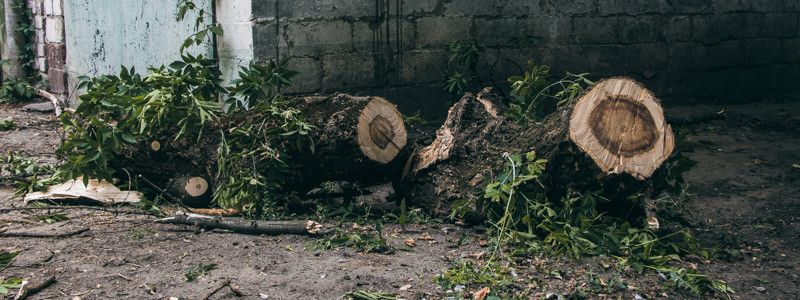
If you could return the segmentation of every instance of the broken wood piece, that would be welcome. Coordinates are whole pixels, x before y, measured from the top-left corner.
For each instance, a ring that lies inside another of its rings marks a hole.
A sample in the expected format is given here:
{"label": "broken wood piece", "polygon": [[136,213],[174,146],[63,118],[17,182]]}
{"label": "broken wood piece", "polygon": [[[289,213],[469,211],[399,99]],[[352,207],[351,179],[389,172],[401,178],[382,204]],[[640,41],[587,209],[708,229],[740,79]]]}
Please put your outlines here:
{"label": "broken wood piece", "polygon": [[51,101],[54,107],[54,112],[56,116],[60,116],[60,115],[64,110],[64,105],[63,101],[56,96],[46,91],[29,85],[28,87],[33,90],[36,94],[42,97]]}
{"label": "broken wood piece", "polygon": [[228,287],[230,288],[233,293],[237,296],[242,296],[241,292],[238,288],[234,287],[235,285],[236,284],[232,284],[230,279],[226,279],[219,284],[203,297],[202,296],[201,300],[205,300],[209,299],[216,293],[220,290],[227,286]]}
{"label": "broken wood piece", "polygon": [[175,216],[156,220],[155,223],[182,224],[211,228],[224,229],[239,233],[254,234],[267,234],[271,235],[286,234],[309,234],[313,235],[319,233],[322,229],[322,225],[313,221],[259,221],[253,220],[231,219],[196,214],[183,212],[177,212]]}
{"label": "broken wood piece", "polygon": [[87,228],[83,228],[69,232],[64,233],[46,234],[35,233],[21,232],[16,231],[0,233],[0,237],[14,237],[37,238],[59,238],[68,237],[80,234],[90,230],[88,227]]}
{"label": "broken wood piece", "polygon": [[66,182],[62,184],[49,187],[46,192],[37,192],[29,193],[23,198],[26,204],[32,201],[51,200],[63,201],[68,200],[90,200],[102,204],[135,203],[141,201],[143,195],[137,191],[122,191],[111,183],[104,180],[90,179],[87,186],[84,184],[80,177]]}
{"label": "broken wood piece", "polygon": [[19,291],[14,300],[23,299],[27,297],[35,294],[46,288],[54,283],[56,279],[55,275],[51,275],[44,280],[38,283],[32,284],[23,284]]}

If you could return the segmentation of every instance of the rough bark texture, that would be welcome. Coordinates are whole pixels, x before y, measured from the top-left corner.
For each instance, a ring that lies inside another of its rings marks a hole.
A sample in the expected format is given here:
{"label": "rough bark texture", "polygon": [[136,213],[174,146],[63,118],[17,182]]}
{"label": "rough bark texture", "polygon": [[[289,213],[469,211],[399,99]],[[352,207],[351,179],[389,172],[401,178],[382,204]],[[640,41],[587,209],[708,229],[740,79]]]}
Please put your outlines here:
{"label": "rough bark texture", "polygon": [[[305,121],[316,127],[309,134],[315,145],[315,151],[297,150],[295,146],[283,143],[280,150],[286,157],[280,157],[290,164],[284,189],[288,191],[296,191],[302,194],[326,181],[348,181],[366,184],[387,182],[400,177],[404,165],[412,152],[405,146],[407,138],[401,115],[397,111],[394,105],[379,97],[358,97],[342,94],[336,94],[328,97],[305,97],[296,100],[295,108],[305,113]],[[165,190],[169,190],[177,196],[188,196],[190,205],[199,206],[208,205],[209,196],[217,185],[216,176],[218,155],[217,150],[221,142],[221,132],[226,133],[249,122],[260,123],[263,117],[257,111],[246,111],[223,116],[218,122],[208,125],[199,141],[183,139],[174,140],[175,132],[166,132],[133,146],[129,146],[119,153],[113,164],[115,169],[126,170],[117,175],[122,177],[142,175]],[[199,197],[188,195],[184,190],[186,179],[200,177],[208,182],[209,192]],[[359,127],[359,119],[367,121]]]}
{"label": "rough bark texture", "polygon": [[[609,168],[602,168],[577,144],[570,137],[570,121],[574,108],[580,101],[574,101],[560,108],[541,121],[523,128],[503,116],[505,107],[500,97],[487,88],[477,95],[467,94],[450,109],[446,122],[437,132],[435,141],[415,155],[413,167],[414,178],[398,185],[397,189],[409,202],[426,207],[429,211],[444,212],[449,208],[444,205],[458,199],[475,197],[474,190],[479,187],[485,176],[496,176],[504,162],[503,153],[525,153],[536,150],[537,157],[547,159],[547,172],[550,176],[544,184],[550,187],[554,197],[567,195],[568,190],[581,191],[604,189],[605,195],[612,198],[639,192],[647,194],[660,192],[665,172],[660,162],[649,176],[627,172],[607,172]],[[653,118],[663,121],[663,116]],[[587,90],[584,96],[592,92]],[[602,81],[595,86],[602,86]]]}

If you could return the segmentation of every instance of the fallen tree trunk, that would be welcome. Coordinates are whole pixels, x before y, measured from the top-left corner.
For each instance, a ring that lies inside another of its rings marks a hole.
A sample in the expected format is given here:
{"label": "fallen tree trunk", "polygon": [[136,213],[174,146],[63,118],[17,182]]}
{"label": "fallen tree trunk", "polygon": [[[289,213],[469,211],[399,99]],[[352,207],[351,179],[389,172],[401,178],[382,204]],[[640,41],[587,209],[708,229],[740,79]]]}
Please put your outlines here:
{"label": "fallen tree trunk", "polygon": [[322,225],[313,221],[257,221],[237,219],[231,219],[194,214],[182,212],[178,212],[174,217],[159,219],[154,222],[158,223],[181,224],[212,228],[224,229],[239,233],[254,234],[267,234],[271,235],[286,234],[318,234],[322,229]]}
{"label": "fallen tree trunk", "polygon": [[545,183],[558,198],[571,191],[586,191],[604,189],[606,197],[637,194],[650,195],[661,191],[666,173],[662,164],[671,154],[674,144],[671,128],[666,124],[658,99],[640,84],[629,78],[611,78],[598,82],[578,100],[563,106],[540,122],[522,128],[502,115],[505,108],[501,98],[487,88],[476,96],[468,94],[452,107],[444,124],[436,133],[436,141],[416,153],[412,169],[413,179],[397,185],[396,189],[409,201],[440,213],[449,209],[442,204],[475,196],[474,191],[483,181],[484,177],[495,177],[504,162],[503,153],[524,153],[535,151],[538,158],[548,159],[546,172],[550,175]]}
{"label": "fallen tree trunk", "polygon": [[[348,181],[366,184],[387,182],[401,174],[403,165],[410,156],[410,150],[406,149],[407,133],[402,117],[393,104],[380,97],[358,97],[342,94],[326,97],[306,97],[297,99],[294,108],[305,113],[305,122],[316,127],[308,133],[314,144],[313,152],[307,149],[298,150],[296,146],[287,142],[279,144],[275,150],[289,165],[282,188],[287,191],[296,191],[302,194],[318,186],[325,181]],[[174,139],[175,132],[166,133],[120,151],[117,160],[113,162],[116,169],[123,169],[133,176],[142,175],[188,205],[198,207],[207,206],[214,189],[220,184],[216,179],[219,156],[217,152],[223,137],[238,128],[247,130],[246,125],[266,122],[265,127],[280,126],[268,123],[261,111],[251,110],[223,116],[218,122],[209,125],[199,140]],[[228,168],[253,168],[254,163],[249,160],[247,165],[232,166]],[[261,144],[253,144],[254,149]]]}

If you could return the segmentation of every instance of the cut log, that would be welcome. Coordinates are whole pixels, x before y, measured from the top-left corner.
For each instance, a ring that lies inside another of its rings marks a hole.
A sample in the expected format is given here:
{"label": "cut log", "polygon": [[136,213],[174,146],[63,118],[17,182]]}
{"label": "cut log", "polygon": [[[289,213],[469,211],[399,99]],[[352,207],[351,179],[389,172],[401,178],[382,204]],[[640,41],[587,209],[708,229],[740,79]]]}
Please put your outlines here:
{"label": "cut log", "polygon": [[170,185],[168,192],[181,200],[181,202],[191,207],[204,207],[209,204],[211,195],[209,187],[208,181],[202,177],[196,176],[179,176],[174,179]]}
{"label": "cut log", "polygon": [[640,180],[647,178],[670,156],[674,147],[674,138],[671,128],[665,120],[659,100],[641,84],[629,78],[611,78],[599,82],[578,100],[573,110],[569,124],[570,138],[580,149],[591,157],[599,168],[607,174],[627,173]]}
{"label": "cut log", "polygon": [[[403,164],[407,161],[412,151],[406,148],[408,135],[402,116],[393,104],[381,97],[359,97],[342,94],[297,98],[292,106],[305,113],[305,121],[316,128],[308,133],[314,144],[314,153],[307,149],[298,150],[294,144],[283,143],[275,149],[290,166],[282,188],[287,191],[297,191],[301,195],[327,181],[346,181],[367,184],[386,182],[401,176]],[[208,125],[199,144],[194,140],[174,139],[175,132],[166,133],[120,151],[112,163],[116,169],[126,168],[130,174],[141,174],[176,197],[183,198],[189,206],[203,207],[208,204],[209,195],[218,184],[216,180],[218,152],[221,136],[244,124],[259,124],[263,122],[263,111],[251,110],[223,116],[218,122]],[[248,160],[246,165],[227,167],[232,168],[251,168],[254,162]],[[282,125],[265,123],[266,127]]]}
{"label": "cut log", "polygon": [[399,184],[395,189],[404,194],[408,202],[423,206],[435,213],[445,212],[443,205],[458,199],[475,197],[474,191],[485,177],[495,177],[504,163],[503,153],[524,153],[535,151],[538,158],[547,159],[548,180],[543,183],[549,187],[553,197],[563,197],[570,191],[590,191],[604,189],[606,196],[612,199],[623,195],[659,193],[663,187],[665,173],[662,162],[671,155],[674,144],[671,128],[665,122],[659,101],[652,93],[630,78],[618,77],[599,81],[577,100],[561,107],[538,123],[522,128],[502,115],[505,108],[501,98],[487,88],[477,96],[467,94],[451,108],[444,124],[437,132],[433,143],[419,151],[414,158],[411,181]]}

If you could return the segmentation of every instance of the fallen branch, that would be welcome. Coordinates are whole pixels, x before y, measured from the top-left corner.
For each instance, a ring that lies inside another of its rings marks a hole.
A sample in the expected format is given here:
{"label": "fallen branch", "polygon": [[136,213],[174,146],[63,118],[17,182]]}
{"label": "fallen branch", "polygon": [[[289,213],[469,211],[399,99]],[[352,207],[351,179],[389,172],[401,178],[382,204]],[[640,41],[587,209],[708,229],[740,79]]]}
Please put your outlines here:
{"label": "fallen branch", "polygon": [[56,96],[46,91],[32,86],[27,86],[31,89],[38,95],[42,97],[51,101],[54,107],[54,111],[56,116],[58,116],[63,112],[64,106],[62,101]]}
{"label": "fallen branch", "polygon": [[279,234],[318,234],[322,229],[322,225],[313,221],[253,221],[237,219],[229,219],[195,214],[183,212],[179,212],[173,217],[155,220],[155,223],[182,224],[213,228],[226,229],[237,233],[278,235]]}
{"label": "fallen branch", "polygon": [[50,276],[40,283],[23,285],[16,297],[15,296],[14,300],[23,299],[27,297],[37,293],[47,287],[54,283],[56,279],[54,275],[50,275]]}
{"label": "fallen branch", "polygon": [[10,232],[0,233],[0,237],[14,237],[37,238],[59,238],[68,237],[80,234],[89,230],[89,228],[83,228],[78,230],[70,232],[53,234],[25,233],[27,232]]}
{"label": "fallen branch", "polygon": [[230,288],[233,293],[237,296],[242,296],[242,293],[235,286],[235,284],[232,284],[230,279],[226,279],[218,285],[203,297],[201,300],[206,300],[208,299],[220,290],[227,286]]}
{"label": "fallen branch", "polygon": [[80,209],[101,211],[114,213],[119,214],[127,214],[146,215],[163,216],[163,215],[151,213],[148,212],[135,210],[117,209],[103,207],[89,206],[38,206],[36,207],[14,207],[4,208],[0,207],[0,213],[3,213],[11,211],[17,211],[40,210],[55,210],[59,209],[63,210],[74,209]]}

